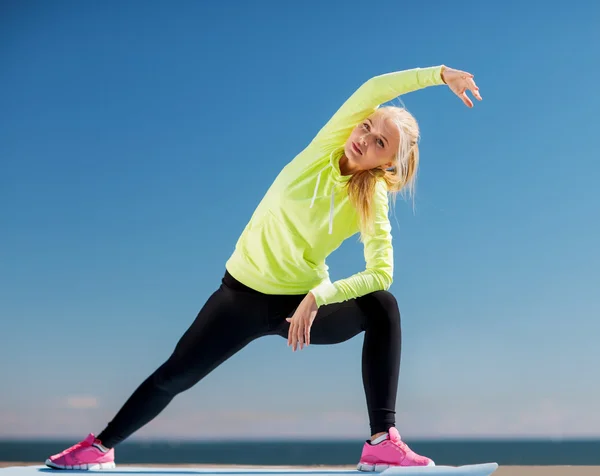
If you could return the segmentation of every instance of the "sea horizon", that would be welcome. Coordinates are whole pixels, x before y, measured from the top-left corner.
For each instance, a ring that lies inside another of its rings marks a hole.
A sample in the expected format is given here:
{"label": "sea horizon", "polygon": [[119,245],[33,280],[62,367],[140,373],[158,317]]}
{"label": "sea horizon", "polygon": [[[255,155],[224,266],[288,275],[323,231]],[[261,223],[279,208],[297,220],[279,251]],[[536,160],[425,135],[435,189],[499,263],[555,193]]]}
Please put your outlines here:
{"label": "sea horizon", "polygon": [[[196,437],[184,436],[180,437],[170,436],[154,436],[133,436],[127,439],[123,444],[128,443],[197,443],[224,442],[224,443],[265,442],[291,443],[298,442],[344,442],[363,441],[365,437],[357,436],[340,437],[330,436],[309,436],[299,435],[294,437],[273,435],[273,437],[257,436],[250,436],[237,438],[229,437],[218,437],[200,436]],[[600,435],[592,436],[583,435],[579,436],[574,435],[557,436],[519,435],[515,436],[505,435],[470,435],[410,436],[403,438],[407,441],[420,442],[438,442],[451,441],[463,442],[478,441],[491,442],[516,441],[529,442],[533,441],[540,442],[568,441],[573,442],[591,442],[600,441]],[[81,433],[74,435],[50,436],[0,436],[0,443],[14,441],[45,442],[64,441],[83,438]]]}
{"label": "sea horizon", "polygon": [[[332,466],[356,464],[365,440],[360,438],[324,439],[295,439],[275,437],[271,439],[183,439],[131,438],[120,444],[115,450],[118,464],[199,464],[232,465],[286,466],[321,465]],[[600,465],[600,437],[525,438],[489,437],[471,437],[405,439],[416,452],[430,456],[438,465],[455,465],[490,462],[496,462],[501,465],[543,466],[550,465]],[[0,438],[0,461],[17,461],[41,465],[49,455],[59,452],[75,443],[79,439],[38,437],[34,438]]]}

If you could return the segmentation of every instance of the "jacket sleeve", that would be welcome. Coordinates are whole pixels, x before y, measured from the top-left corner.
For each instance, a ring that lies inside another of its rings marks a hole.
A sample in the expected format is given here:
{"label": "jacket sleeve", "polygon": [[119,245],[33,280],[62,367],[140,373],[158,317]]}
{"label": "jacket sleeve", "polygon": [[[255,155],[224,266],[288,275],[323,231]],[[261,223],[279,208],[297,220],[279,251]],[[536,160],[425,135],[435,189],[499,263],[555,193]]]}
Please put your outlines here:
{"label": "jacket sleeve", "polygon": [[422,68],[417,68],[401,71],[388,73],[373,77],[361,85],[342,105],[313,139],[312,143],[327,146],[336,147],[344,143],[353,128],[376,110],[380,105],[392,100],[401,95],[431,86],[444,84],[441,75],[444,65]]}
{"label": "jacket sleeve", "polygon": [[364,270],[349,277],[332,283],[327,281],[310,290],[315,297],[318,306],[340,302],[365,295],[378,290],[388,290],[393,280],[393,253],[391,227],[388,215],[389,207],[388,195],[385,182],[379,181],[375,191],[373,204],[374,208],[374,222],[372,230],[365,234],[363,241],[366,266]]}

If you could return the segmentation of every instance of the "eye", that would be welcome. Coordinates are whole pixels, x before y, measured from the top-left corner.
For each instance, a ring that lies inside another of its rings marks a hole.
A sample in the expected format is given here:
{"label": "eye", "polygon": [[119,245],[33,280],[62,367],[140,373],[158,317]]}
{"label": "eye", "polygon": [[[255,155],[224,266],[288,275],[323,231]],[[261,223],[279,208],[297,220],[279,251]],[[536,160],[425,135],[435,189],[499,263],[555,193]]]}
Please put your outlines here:
{"label": "eye", "polygon": [[363,128],[368,131],[369,129],[370,131],[370,127],[368,123],[363,123]]}
{"label": "eye", "polygon": [[377,144],[381,147],[383,148],[384,146],[384,141],[383,143],[382,139],[377,139]]}

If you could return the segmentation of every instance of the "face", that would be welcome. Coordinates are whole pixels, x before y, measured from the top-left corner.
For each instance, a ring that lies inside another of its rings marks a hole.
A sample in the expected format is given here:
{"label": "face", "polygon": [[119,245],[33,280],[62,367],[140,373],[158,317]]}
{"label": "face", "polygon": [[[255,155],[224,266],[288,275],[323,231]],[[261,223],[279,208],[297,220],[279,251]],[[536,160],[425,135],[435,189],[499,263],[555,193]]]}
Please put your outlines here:
{"label": "face", "polygon": [[350,173],[376,168],[388,168],[392,166],[399,147],[400,135],[398,129],[387,115],[381,111],[377,111],[355,127],[344,146],[345,160],[344,168]]}

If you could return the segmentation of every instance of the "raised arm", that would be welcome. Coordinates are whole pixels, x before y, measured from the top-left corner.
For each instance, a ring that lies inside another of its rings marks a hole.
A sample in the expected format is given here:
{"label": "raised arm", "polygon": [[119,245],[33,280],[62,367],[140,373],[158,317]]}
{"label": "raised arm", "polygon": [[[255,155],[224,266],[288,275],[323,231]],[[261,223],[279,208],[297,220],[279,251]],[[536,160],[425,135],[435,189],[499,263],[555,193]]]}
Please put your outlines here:
{"label": "raised arm", "polygon": [[445,84],[441,74],[445,69],[444,65],[424,68],[417,68],[401,71],[388,73],[373,77],[361,85],[342,105],[314,138],[313,143],[324,142],[336,146],[344,142],[354,126],[370,115],[381,105],[401,95],[431,86]]}

